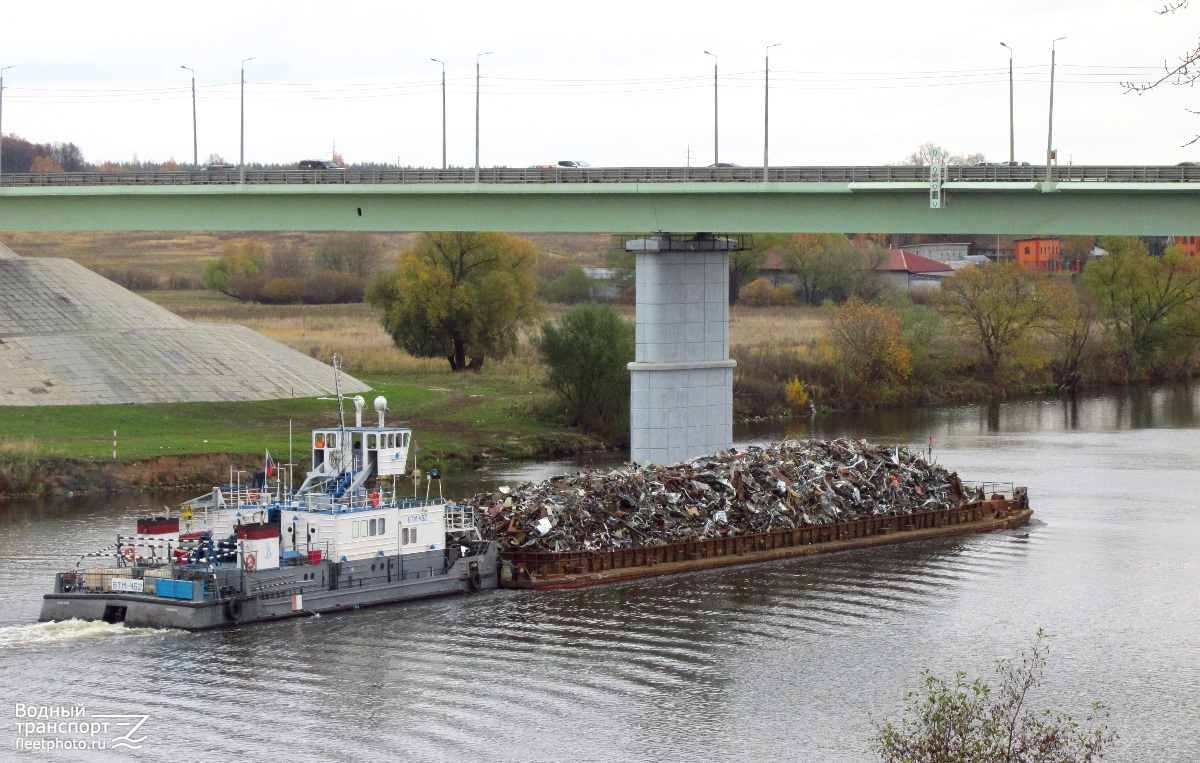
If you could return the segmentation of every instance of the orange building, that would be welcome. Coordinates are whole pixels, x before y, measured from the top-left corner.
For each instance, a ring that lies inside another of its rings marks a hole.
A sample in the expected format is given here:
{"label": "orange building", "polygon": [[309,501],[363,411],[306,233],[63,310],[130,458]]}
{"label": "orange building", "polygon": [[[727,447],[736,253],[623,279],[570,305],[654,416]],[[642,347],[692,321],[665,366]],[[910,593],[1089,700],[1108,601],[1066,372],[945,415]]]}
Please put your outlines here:
{"label": "orange building", "polygon": [[1056,238],[1042,237],[1014,239],[1016,261],[1023,269],[1050,272],[1059,272],[1062,268],[1060,254],[1060,240]]}
{"label": "orange building", "polygon": [[1200,243],[1197,242],[1198,237],[1194,235],[1189,236],[1173,236],[1173,243],[1183,251],[1184,255],[1190,258],[1195,258],[1200,252]]}

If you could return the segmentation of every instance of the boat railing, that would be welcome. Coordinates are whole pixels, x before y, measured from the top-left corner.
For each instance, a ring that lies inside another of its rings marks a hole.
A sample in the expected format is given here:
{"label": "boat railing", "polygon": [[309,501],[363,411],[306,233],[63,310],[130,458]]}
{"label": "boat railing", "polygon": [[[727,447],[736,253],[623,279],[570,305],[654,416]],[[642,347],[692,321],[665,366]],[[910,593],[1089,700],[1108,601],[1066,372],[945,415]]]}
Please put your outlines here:
{"label": "boat railing", "polygon": [[447,533],[464,533],[472,535],[478,540],[482,538],[479,521],[481,516],[473,507],[465,506],[448,506],[445,513],[445,528]]}
{"label": "boat railing", "polygon": [[994,494],[999,494],[1003,496],[1010,497],[1014,495],[1015,486],[1013,482],[977,481],[962,480],[962,484],[967,487],[975,490],[979,493],[981,497],[986,498]]}

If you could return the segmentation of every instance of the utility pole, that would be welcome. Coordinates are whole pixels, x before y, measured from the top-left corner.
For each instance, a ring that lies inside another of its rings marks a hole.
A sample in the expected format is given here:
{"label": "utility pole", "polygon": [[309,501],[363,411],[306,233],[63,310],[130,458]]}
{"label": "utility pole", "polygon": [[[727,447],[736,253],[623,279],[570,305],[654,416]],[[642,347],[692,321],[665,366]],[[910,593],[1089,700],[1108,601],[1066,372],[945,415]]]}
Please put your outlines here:
{"label": "utility pole", "polygon": [[181,65],[180,68],[191,71],[191,85],[193,108],[193,145],[194,143],[193,171],[199,170],[198,161],[198,144],[196,100],[195,74],[193,68]]}
{"label": "utility pole", "polygon": [[1009,73],[1010,95],[1010,166],[1015,164],[1015,149],[1014,126],[1014,100],[1013,77],[1013,53],[1011,47],[1002,41],[1000,44],[1009,51]]}
{"label": "utility pole", "polygon": [[442,78],[441,82],[442,96],[442,169],[445,170],[447,166],[446,131],[446,83],[445,62],[432,57],[431,60],[442,65]]}
{"label": "utility pole", "polygon": [[241,76],[240,80],[241,84],[240,97],[240,141],[239,164],[239,183],[245,184],[244,140],[244,107],[245,63],[256,59],[252,57],[241,61]]}
{"label": "utility pole", "polygon": [[1050,182],[1052,175],[1052,167],[1051,165],[1053,152],[1052,145],[1053,111],[1054,94],[1055,50],[1056,42],[1066,39],[1065,35],[1052,41],[1052,57],[1050,79],[1049,113],[1048,132],[1048,138],[1046,158],[1046,167],[1045,180]]}
{"label": "utility pole", "polygon": [[15,65],[10,65],[8,66],[0,67],[0,179],[2,179],[2,154],[3,150],[2,146],[3,142],[2,119],[3,85],[3,71],[10,69],[15,68]]}
{"label": "utility pole", "polygon": [[769,121],[769,50],[782,44],[782,42],[766,46],[764,76],[764,147],[763,180],[765,183],[768,179],[768,170],[769,166],[768,155]]}
{"label": "utility pole", "polygon": [[476,115],[475,136],[475,164],[474,181],[477,185],[480,181],[480,58],[486,55],[490,55],[492,51],[477,54],[476,102],[475,117]]}
{"label": "utility pole", "polygon": [[714,58],[714,166],[719,165],[719,130],[718,107],[718,65],[719,61],[717,55],[706,50],[703,52]]}

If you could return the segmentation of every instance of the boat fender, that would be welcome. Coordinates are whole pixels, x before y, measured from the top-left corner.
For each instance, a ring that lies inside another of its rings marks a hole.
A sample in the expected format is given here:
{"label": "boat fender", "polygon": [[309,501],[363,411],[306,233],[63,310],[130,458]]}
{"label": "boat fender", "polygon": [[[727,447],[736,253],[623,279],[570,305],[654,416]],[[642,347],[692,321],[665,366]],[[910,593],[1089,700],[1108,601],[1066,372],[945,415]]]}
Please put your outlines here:
{"label": "boat fender", "polygon": [[476,565],[472,567],[468,580],[471,591],[479,591],[482,587],[482,577]]}
{"label": "boat fender", "polygon": [[370,495],[370,505],[373,507],[379,507],[381,499],[379,491],[373,491]]}
{"label": "boat fender", "polygon": [[236,622],[239,621],[242,613],[242,601],[237,598],[228,598],[225,603],[225,611],[227,616],[232,620]]}
{"label": "boat fender", "polygon": [[122,552],[122,557],[126,562],[131,563],[135,561],[136,552],[134,548],[131,546],[125,548]]}

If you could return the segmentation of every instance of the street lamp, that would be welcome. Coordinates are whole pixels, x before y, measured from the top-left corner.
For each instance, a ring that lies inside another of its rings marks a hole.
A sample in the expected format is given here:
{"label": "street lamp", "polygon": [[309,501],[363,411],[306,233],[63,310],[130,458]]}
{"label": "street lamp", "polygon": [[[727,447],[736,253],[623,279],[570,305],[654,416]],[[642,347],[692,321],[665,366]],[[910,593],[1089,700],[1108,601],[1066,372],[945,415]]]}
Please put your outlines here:
{"label": "street lamp", "polygon": [[476,102],[475,149],[475,162],[474,183],[480,183],[480,85],[480,57],[492,54],[492,51],[477,54]]}
{"label": "street lamp", "polygon": [[1009,73],[1010,95],[1010,165],[1015,164],[1014,120],[1013,77],[1013,52],[1010,46],[1003,42],[999,43],[1009,51]]}
{"label": "street lamp", "polygon": [[439,59],[431,58],[431,60],[442,65],[442,80],[441,84],[442,88],[442,169],[447,169],[446,138],[446,84],[445,63]]}
{"label": "street lamp", "polygon": [[1050,85],[1049,110],[1048,133],[1048,138],[1046,158],[1046,168],[1045,181],[1051,181],[1051,175],[1052,141],[1053,116],[1054,81],[1055,63],[1055,48],[1056,42],[1066,39],[1065,35],[1052,41],[1052,55]]}
{"label": "street lamp", "polygon": [[195,77],[194,70],[190,67],[181,65],[180,68],[185,69],[191,72],[191,84],[193,107],[193,138],[194,148],[193,171],[198,170],[198,146],[197,133],[196,110],[196,100]]}
{"label": "street lamp", "polygon": [[240,111],[241,115],[240,122],[240,142],[239,165],[239,182],[244,184],[245,180],[244,147],[244,107],[245,63],[256,59],[254,57],[241,60],[241,78]]}
{"label": "street lamp", "polygon": [[779,46],[783,43],[776,43],[766,47],[765,51],[764,108],[764,147],[763,182],[767,181],[768,165],[769,109],[769,49]]}
{"label": "street lamp", "polygon": [[3,142],[2,121],[3,78],[3,72],[9,69],[16,68],[14,64],[8,66],[0,67],[0,179],[2,179],[2,146]]}
{"label": "street lamp", "polygon": [[718,65],[719,61],[717,55],[705,50],[704,53],[714,58],[714,165],[719,165],[718,135],[719,137],[718,123]]}

